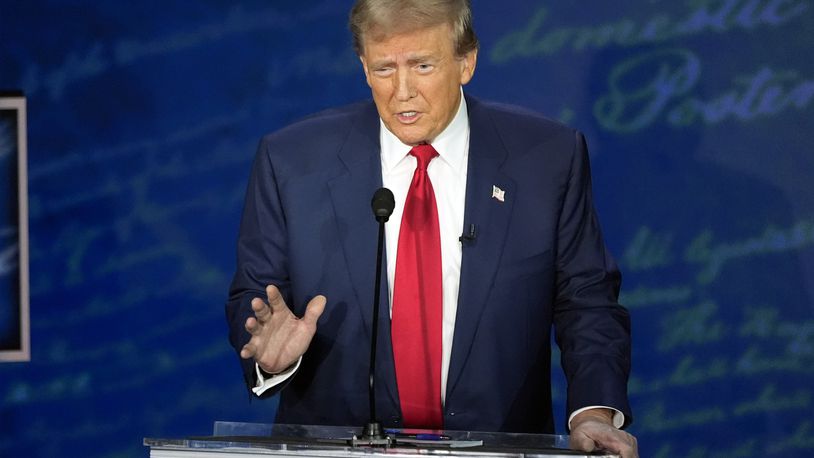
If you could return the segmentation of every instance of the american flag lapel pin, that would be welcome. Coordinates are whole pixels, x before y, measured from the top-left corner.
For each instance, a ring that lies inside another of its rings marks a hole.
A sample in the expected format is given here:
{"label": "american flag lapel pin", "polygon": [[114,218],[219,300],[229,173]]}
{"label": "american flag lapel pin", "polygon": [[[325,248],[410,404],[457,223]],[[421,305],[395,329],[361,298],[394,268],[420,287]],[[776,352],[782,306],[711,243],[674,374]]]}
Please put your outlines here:
{"label": "american flag lapel pin", "polygon": [[505,200],[505,191],[498,187],[494,185],[493,184],[492,191],[492,195],[491,197],[499,201],[500,202],[504,202]]}

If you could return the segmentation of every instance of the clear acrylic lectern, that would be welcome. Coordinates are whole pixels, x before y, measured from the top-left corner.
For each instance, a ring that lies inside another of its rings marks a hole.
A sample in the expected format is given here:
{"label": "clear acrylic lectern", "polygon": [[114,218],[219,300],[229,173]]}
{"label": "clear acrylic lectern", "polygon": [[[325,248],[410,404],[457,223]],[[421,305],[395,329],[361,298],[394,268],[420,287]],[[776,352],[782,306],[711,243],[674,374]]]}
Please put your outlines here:
{"label": "clear acrylic lectern", "polygon": [[451,431],[427,431],[415,430],[392,432],[396,444],[387,447],[353,446],[348,442],[361,433],[361,428],[351,427],[221,422],[215,422],[213,436],[192,437],[181,439],[164,439],[144,438],[144,445],[150,447],[150,458],[181,458],[194,457],[217,458],[267,458],[273,456],[300,457],[413,457],[442,456],[451,458],[464,457],[518,457],[544,457],[548,458],[601,457],[611,458],[617,456],[598,453],[575,452],[567,449],[568,436],[553,435]]}

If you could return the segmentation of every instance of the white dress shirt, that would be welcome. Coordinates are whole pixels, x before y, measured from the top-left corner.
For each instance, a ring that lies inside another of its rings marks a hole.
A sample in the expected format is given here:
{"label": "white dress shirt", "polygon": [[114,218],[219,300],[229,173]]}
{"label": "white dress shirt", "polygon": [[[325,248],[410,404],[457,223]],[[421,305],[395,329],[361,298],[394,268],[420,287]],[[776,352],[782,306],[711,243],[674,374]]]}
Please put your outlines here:
{"label": "white dress shirt", "polygon": [[[462,94],[457,113],[450,123],[431,143],[440,156],[431,160],[427,170],[435,194],[439,223],[441,248],[443,304],[441,387],[441,399],[444,403],[457,308],[462,254],[462,247],[459,238],[463,231],[470,128],[465,100]],[[399,234],[404,205],[417,162],[416,158],[409,154],[412,147],[404,144],[381,122],[380,135],[383,185],[393,192],[395,199],[395,207],[389,221],[385,226],[387,258],[387,274],[392,317],[392,302]]]}

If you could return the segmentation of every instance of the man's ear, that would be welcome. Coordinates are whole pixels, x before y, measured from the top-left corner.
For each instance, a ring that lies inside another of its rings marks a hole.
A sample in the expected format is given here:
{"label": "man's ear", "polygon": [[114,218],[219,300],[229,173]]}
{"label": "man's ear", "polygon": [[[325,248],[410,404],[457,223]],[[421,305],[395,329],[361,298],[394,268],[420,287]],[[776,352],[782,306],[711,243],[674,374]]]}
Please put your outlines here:
{"label": "man's ear", "polygon": [[365,76],[366,81],[369,87],[371,86],[371,83],[369,71],[364,56],[359,56],[360,61],[362,65]]}
{"label": "man's ear", "polygon": [[473,78],[476,66],[478,50],[476,49],[467,53],[461,60],[461,70],[460,81],[461,85],[465,85]]}

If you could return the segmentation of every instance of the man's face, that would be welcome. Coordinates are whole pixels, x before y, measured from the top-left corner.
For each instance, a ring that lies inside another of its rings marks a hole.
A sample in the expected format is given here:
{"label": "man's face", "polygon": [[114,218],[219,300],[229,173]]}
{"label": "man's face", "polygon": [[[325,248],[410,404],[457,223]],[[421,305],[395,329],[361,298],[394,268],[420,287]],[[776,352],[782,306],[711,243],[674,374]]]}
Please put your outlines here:
{"label": "man's face", "polygon": [[387,128],[405,144],[414,145],[434,140],[451,121],[457,111],[460,101],[460,86],[469,82],[474,72],[477,52],[473,51],[461,59],[455,55],[450,25],[443,24],[436,26],[391,35],[379,41],[364,38],[364,52],[361,58],[367,82],[372,91],[373,98],[380,116]]}

